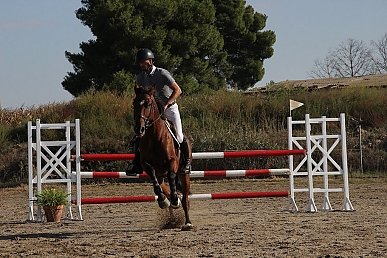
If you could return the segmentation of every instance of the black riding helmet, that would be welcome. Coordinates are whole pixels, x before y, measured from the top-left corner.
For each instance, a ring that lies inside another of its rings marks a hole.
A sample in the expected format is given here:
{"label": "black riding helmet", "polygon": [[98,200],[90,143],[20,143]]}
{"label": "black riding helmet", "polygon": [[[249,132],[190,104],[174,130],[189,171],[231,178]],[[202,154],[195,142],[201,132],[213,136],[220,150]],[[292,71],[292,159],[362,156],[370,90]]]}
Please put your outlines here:
{"label": "black riding helmet", "polygon": [[146,48],[142,48],[144,49],[141,49],[137,52],[135,60],[135,64],[138,64],[145,60],[150,59],[154,59],[154,55],[152,51]]}

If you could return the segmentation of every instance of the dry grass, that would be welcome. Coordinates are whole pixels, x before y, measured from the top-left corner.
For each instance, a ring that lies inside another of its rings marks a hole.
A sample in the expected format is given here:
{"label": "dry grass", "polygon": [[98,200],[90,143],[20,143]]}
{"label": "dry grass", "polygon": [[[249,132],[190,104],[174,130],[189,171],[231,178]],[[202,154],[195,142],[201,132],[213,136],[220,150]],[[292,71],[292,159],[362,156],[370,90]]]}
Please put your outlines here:
{"label": "dry grass", "polygon": [[33,106],[31,107],[27,107],[21,106],[20,108],[12,109],[0,109],[0,125],[7,125],[13,127],[24,123],[27,121],[31,121],[35,119],[45,117],[53,113],[57,113],[56,117],[60,118],[62,113],[62,109],[66,106],[66,103],[53,103],[49,104],[41,105],[38,107]]}
{"label": "dry grass", "polygon": [[374,75],[370,75],[348,78],[324,78],[318,79],[296,80],[288,80],[279,82],[263,87],[251,89],[248,93],[263,92],[275,90],[280,87],[284,87],[305,89],[312,90],[321,89],[338,88],[361,87],[387,87],[387,74],[378,74]]}
{"label": "dry grass", "polygon": [[[289,113],[289,97],[306,104],[292,113],[293,119],[303,121],[305,113],[313,117],[337,117],[344,112],[347,118],[347,144],[350,151],[348,155],[350,170],[354,172],[359,171],[359,135],[351,118],[359,118],[363,120],[362,135],[364,171],[385,173],[387,166],[387,108],[385,104],[387,99],[387,90],[383,88],[353,87],[349,89],[312,91],[301,90],[289,91],[283,87],[278,91],[248,95],[237,92],[219,91],[210,94],[183,96],[179,98],[179,106],[186,135],[191,141],[194,152],[205,151],[221,151],[255,149],[287,149],[287,117]],[[128,144],[133,134],[132,95],[120,95],[110,92],[96,92],[92,91],[68,103],[55,103],[29,108],[22,107],[14,110],[0,109],[0,183],[19,182],[27,182],[27,121],[34,121],[39,118],[42,123],[58,123],[64,121],[63,109],[70,109],[76,112],[65,120],[71,121],[76,118],[81,119],[82,142],[81,153],[125,153],[130,151]],[[286,159],[271,159],[208,160],[195,162],[195,170],[215,169],[274,168],[286,167]],[[126,162],[90,162],[85,165],[85,171],[122,171],[127,167]],[[378,81],[380,86],[386,76],[374,76],[368,80],[367,77],[357,78],[361,82]],[[53,131],[46,138],[51,141],[59,138]],[[335,83],[327,79],[326,82]]]}

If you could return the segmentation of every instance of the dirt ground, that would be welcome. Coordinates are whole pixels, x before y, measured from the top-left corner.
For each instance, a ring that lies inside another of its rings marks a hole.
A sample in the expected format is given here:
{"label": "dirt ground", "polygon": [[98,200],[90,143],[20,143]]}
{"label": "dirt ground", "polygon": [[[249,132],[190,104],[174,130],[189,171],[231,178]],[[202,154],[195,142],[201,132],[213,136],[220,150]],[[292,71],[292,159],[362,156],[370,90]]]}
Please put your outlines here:
{"label": "dirt ground", "polygon": [[[301,212],[287,212],[289,199],[285,197],[274,198],[216,200],[196,200],[191,202],[191,219],[195,229],[191,231],[182,231],[178,228],[162,229],[169,211],[160,210],[155,202],[93,205],[82,205],[84,221],[69,220],[64,218],[60,223],[49,223],[27,222],[28,208],[28,186],[1,189],[0,212],[0,257],[182,257],[385,257],[387,253],[387,178],[350,178],[350,199],[356,211],[352,212],[340,212],[343,201],[343,193],[330,193],[331,206],[337,211],[319,211],[315,213],[305,213],[308,197],[308,193],[296,193],[296,201]],[[235,191],[276,191],[288,189],[288,179],[284,178],[259,179],[204,180],[192,182],[192,192],[196,194]],[[152,195],[151,183],[129,183],[82,185],[82,197],[134,195]],[[315,195],[316,208],[321,208],[323,195]],[[181,215],[181,210],[174,212],[175,216]]]}

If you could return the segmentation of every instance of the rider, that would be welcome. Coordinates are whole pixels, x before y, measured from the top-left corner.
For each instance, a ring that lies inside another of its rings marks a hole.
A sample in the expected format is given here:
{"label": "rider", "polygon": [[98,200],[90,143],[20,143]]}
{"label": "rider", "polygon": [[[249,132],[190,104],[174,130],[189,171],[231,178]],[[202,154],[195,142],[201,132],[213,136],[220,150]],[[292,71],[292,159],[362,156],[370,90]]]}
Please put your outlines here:
{"label": "rider", "polygon": [[[154,66],[154,55],[152,51],[146,48],[142,48],[136,53],[135,63],[141,67],[142,73],[138,74],[135,87],[148,86],[156,85],[156,92],[155,96],[157,100],[162,107],[165,117],[174,124],[176,131],[176,138],[180,145],[180,149],[183,155],[183,173],[190,174],[191,165],[188,144],[183,134],[180,114],[176,100],[181,94],[183,92],[170,73],[170,72],[165,69]],[[140,164],[139,137],[136,137],[134,144],[135,157],[133,161],[133,167],[125,172],[129,175],[142,174],[142,169]]]}

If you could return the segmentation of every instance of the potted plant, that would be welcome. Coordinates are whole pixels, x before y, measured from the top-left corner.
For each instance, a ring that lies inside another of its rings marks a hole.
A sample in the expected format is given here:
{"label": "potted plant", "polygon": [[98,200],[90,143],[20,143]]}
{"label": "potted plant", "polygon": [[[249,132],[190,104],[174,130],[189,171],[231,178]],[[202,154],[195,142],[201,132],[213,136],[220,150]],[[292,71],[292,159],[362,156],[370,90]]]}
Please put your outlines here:
{"label": "potted plant", "polygon": [[58,190],[54,188],[49,188],[51,189],[46,189],[41,192],[36,194],[37,200],[37,205],[42,206],[45,213],[46,218],[47,222],[60,222],[61,216],[62,218],[63,207],[68,204],[68,193],[64,191]]}

